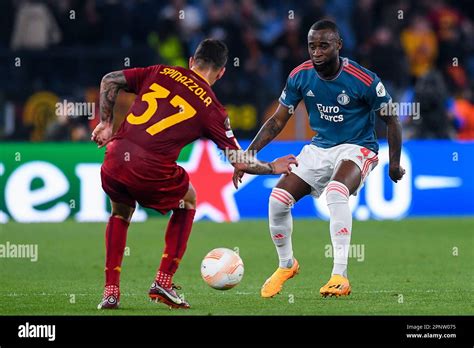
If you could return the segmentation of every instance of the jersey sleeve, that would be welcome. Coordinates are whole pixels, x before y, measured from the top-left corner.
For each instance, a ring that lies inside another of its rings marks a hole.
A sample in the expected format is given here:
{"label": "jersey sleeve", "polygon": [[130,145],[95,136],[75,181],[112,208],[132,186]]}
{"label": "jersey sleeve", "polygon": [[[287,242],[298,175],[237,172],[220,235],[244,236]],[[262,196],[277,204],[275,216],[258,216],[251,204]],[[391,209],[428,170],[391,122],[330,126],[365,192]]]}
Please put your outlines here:
{"label": "jersey sleeve", "polygon": [[225,112],[215,110],[210,113],[206,121],[204,132],[204,136],[209,139],[213,141],[221,150],[230,149],[236,150],[241,148],[239,144],[232,131],[229,118]]}
{"label": "jersey sleeve", "polygon": [[279,103],[289,108],[292,107],[295,109],[300,101],[302,100],[302,95],[300,90],[297,85],[295,76],[293,77],[289,76],[286,83],[285,87],[282,92],[279,99]]}
{"label": "jersey sleeve", "polygon": [[128,89],[133,93],[138,94],[147,76],[157,70],[158,66],[149,66],[151,67],[139,68],[135,68],[127,69],[123,70],[124,75],[127,82]]}
{"label": "jersey sleeve", "polygon": [[365,98],[368,104],[372,111],[376,111],[382,108],[386,104],[391,103],[392,99],[379,77],[376,75],[372,83],[369,87],[366,93]]}

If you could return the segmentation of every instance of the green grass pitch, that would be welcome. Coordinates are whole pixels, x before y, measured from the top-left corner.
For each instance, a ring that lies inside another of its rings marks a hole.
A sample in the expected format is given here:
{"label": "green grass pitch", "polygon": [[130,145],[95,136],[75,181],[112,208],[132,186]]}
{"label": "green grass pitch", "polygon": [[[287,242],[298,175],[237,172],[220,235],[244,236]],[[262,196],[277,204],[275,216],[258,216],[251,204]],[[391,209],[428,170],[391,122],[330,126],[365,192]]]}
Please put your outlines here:
{"label": "green grass pitch", "polygon": [[[104,237],[105,223],[77,223],[73,221],[56,224],[24,224],[10,223],[0,226],[0,244],[38,244],[38,261],[33,263],[28,259],[0,258],[0,315],[470,315],[474,314],[474,280],[473,219],[412,219],[401,221],[380,221],[354,222],[352,242],[365,252],[349,259],[349,273],[353,294],[344,298],[321,298],[318,289],[328,280],[332,266],[332,259],[325,254],[330,240],[327,222],[315,220],[295,220],[293,238],[294,249],[301,266],[300,274],[287,282],[281,294],[271,299],[259,298],[260,287],[277,266],[277,258],[265,220],[234,223],[195,222],[186,254],[174,279],[192,306],[190,310],[169,310],[165,305],[149,302],[147,294],[161,256],[167,219],[152,219],[144,223],[131,223],[127,244],[130,255],[124,257],[121,288],[121,308],[116,311],[99,311],[95,308],[100,301],[103,287]],[[200,277],[200,263],[206,253],[216,247],[239,248],[245,267],[243,281],[234,289],[223,291],[212,290]]]}

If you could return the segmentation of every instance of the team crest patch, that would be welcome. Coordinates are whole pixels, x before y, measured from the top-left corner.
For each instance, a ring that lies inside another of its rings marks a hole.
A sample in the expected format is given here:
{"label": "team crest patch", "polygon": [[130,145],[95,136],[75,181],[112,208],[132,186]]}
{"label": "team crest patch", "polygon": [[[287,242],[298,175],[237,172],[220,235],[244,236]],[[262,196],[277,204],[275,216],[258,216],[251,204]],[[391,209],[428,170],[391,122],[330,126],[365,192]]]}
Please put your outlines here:
{"label": "team crest patch", "polygon": [[340,105],[346,105],[350,102],[350,98],[343,90],[343,93],[342,93],[337,96],[337,100]]}

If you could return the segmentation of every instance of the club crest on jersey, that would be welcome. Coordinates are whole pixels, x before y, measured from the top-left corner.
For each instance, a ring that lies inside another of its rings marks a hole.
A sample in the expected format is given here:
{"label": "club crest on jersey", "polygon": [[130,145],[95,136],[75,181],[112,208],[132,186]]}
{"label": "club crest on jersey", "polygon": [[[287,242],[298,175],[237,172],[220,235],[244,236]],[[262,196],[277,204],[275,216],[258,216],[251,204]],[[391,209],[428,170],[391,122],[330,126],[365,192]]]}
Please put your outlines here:
{"label": "club crest on jersey", "polygon": [[344,92],[346,91],[342,91],[342,93],[337,96],[337,100],[340,105],[347,105],[350,101],[350,97]]}

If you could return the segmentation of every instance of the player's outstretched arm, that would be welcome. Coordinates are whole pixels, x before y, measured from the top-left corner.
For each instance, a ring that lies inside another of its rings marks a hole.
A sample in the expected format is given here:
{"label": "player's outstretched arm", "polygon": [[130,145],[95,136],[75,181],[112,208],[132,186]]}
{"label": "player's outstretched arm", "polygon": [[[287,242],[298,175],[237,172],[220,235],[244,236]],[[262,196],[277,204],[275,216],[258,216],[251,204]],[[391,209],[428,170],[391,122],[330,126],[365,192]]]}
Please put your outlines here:
{"label": "player's outstretched arm", "polygon": [[235,172],[240,172],[259,175],[266,174],[289,174],[292,170],[290,165],[293,164],[298,165],[296,157],[293,155],[287,155],[276,159],[272,162],[265,162],[259,160],[246,151],[240,150],[226,150],[227,157],[235,169],[233,178],[233,182],[236,189],[238,188],[238,182],[240,181],[240,177],[236,176]]}
{"label": "player's outstretched arm", "polygon": [[99,148],[104,146],[109,141],[112,136],[113,126],[113,109],[118,94],[121,89],[128,91],[127,82],[125,77],[123,71],[116,71],[106,74],[102,79],[100,89],[100,123],[96,126],[90,139],[97,143]]}
{"label": "player's outstretched arm", "polygon": [[[400,166],[400,161],[402,138],[402,134],[401,127],[398,116],[391,115],[390,113],[385,113],[388,115],[381,115],[380,110],[377,115],[384,121],[387,126],[387,135],[389,147],[389,175],[392,181],[396,182],[401,179],[405,173],[405,169]],[[390,103],[388,105],[384,107],[390,107]]]}
{"label": "player's outstretched arm", "polygon": [[[289,108],[279,104],[275,112],[265,123],[261,128],[249,146],[246,152],[253,153],[257,153],[277,136],[282,130],[285,126],[292,114]],[[238,182],[242,182],[241,180],[245,172],[244,170],[241,170],[237,167],[235,167],[233,178],[234,185],[237,189]]]}
{"label": "player's outstretched arm", "polygon": [[261,128],[249,146],[247,150],[253,152],[258,152],[276,137],[282,130],[285,126],[292,114],[289,108],[279,104],[275,112],[265,123]]}

